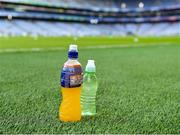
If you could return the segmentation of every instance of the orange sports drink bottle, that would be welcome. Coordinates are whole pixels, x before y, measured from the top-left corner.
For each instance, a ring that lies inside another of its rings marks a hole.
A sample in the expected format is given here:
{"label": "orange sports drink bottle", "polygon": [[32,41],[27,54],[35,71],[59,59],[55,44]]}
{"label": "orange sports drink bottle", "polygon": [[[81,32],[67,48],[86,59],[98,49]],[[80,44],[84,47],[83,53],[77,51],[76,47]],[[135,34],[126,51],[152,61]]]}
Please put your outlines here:
{"label": "orange sports drink bottle", "polygon": [[81,118],[81,110],[80,99],[81,91],[82,87],[83,73],[81,65],[78,61],[78,54],[77,45],[70,45],[68,55],[68,59],[64,64],[64,66],[61,72],[61,85],[62,101],[59,110],[59,119],[62,121],[66,122],[70,122],[79,121]]}

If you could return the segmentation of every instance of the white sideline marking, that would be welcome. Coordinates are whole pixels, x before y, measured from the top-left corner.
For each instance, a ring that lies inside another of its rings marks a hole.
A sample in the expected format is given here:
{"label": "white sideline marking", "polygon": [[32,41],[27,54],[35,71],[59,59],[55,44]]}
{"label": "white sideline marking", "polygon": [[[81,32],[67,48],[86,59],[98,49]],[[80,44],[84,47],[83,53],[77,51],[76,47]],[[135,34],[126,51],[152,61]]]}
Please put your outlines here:
{"label": "white sideline marking", "polygon": [[58,47],[60,48],[54,47],[56,48],[46,48],[48,49],[40,48],[22,48],[14,49],[16,48],[10,49],[2,49],[1,48],[0,53],[5,53],[8,52],[6,53],[17,52],[36,52],[45,51],[49,51],[62,50],[66,48],[62,48]]}
{"label": "white sideline marking", "polygon": [[[16,49],[14,48],[4,49],[0,49],[0,53],[5,53],[20,52],[33,52],[48,51],[53,51],[62,50],[66,50],[66,48],[64,47],[53,47],[49,48],[20,48]],[[133,44],[125,45],[111,45],[113,46],[107,45],[92,46],[80,48],[82,47],[79,48],[82,49],[100,49],[115,48],[119,48],[134,47],[147,47],[151,45],[151,46],[162,45],[169,45],[173,43],[155,43],[157,44],[151,43],[147,43],[149,44],[145,44],[131,45]]]}

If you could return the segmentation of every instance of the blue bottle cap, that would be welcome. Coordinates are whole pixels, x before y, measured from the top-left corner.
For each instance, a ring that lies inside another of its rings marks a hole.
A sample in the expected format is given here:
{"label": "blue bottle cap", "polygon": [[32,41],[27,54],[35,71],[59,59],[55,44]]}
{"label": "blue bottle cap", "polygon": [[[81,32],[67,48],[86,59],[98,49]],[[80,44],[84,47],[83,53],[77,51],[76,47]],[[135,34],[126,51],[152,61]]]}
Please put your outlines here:
{"label": "blue bottle cap", "polygon": [[77,45],[76,45],[73,44],[69,46],[69,50],[68,55],[69,58],[76,58],[74,59],[78,58],[78,52]]}

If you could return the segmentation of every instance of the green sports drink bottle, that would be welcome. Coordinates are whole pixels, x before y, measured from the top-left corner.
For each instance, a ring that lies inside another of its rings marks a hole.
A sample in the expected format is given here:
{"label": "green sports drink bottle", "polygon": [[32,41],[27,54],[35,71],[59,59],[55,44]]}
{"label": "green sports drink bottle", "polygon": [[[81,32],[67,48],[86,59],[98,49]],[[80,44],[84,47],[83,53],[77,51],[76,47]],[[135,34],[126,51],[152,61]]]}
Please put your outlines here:
{"label": "green sports drink bottle", "polygon": [[86,66],[85,73],[83,79],[83,88],[81,94],[81,104],[82,112],[82,116],[92,116],[96,114],[96,94],[98,85],[96,75],[96,69],[95,65],[94,60],[88,60],[88,62]]}

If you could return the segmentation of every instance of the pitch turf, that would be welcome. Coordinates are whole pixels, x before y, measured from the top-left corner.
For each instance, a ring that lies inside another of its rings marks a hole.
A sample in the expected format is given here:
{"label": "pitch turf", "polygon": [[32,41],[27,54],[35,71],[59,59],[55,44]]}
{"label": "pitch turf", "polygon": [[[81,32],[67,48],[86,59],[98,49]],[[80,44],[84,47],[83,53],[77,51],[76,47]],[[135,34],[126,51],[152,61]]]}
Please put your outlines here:
{"label": "pitch turf", "polygon": [[99,46],[102,47],[107,46],[105,47],[128,46],[134,46],[161,45],[167,45],[178,44],[179,46],[180,41],[180,37],[176,36],[172,37],[136,37],[133,36],[129,37],[78,37],[47,37],[32,37],[34,38],[26,37],[15,37],[7,38],[9,37],[4,38],[0,38],[0,52],[1,50],[10,49],[25,49],[38,48],[47,50],[50,49],[58,48],[62,49],[67,48],[68,45],[72,43],[77,43],[80,48],[91,47],[95,47]]}
{"label": "pitch turf", "polygon": [[[95,59],[97,67],[97,75],[99,83],[99,86],[97,94],[97,116],[93,117],[83,118],[80,122],[74,123],[62,123],[57,119],[60,96],[59,87],[59,75],[61,67],[66,60],[67,53],[66,50],[53,51],[31,52],[0,53],[0,133],[180,133],[180,49],[180,45],[164,45],[157,46],[135,47],[96,49],[80,49],[80,61],[84,67],[88,59]],[[10,42],[6,41],[7,47],[12,45],[14,39],[10,39]],[[54,46],[54,40],[48,39],[48,44]],[[5,44],[0,44],[1,48],[5,49]],[[43,41],[38,43],[42,45],[47,42]],[[19,46],[19,44],[17,45],[15,41],[13,46]],[[4,43],[4,39],[0,39]],[[27,44],[31,45],[28,41]]]}

